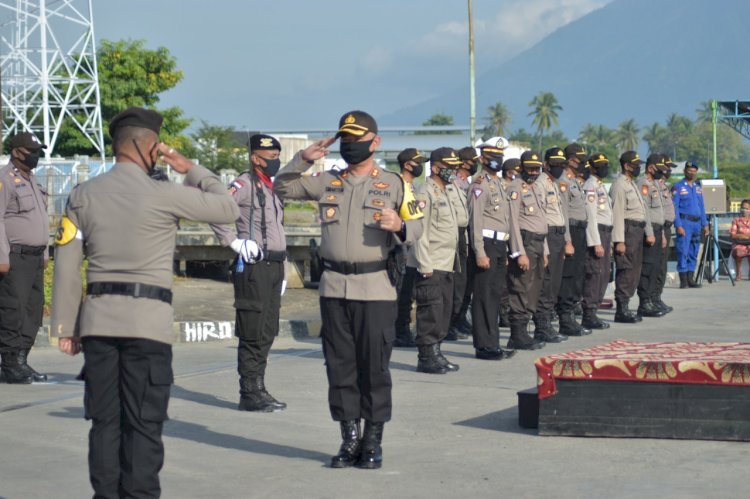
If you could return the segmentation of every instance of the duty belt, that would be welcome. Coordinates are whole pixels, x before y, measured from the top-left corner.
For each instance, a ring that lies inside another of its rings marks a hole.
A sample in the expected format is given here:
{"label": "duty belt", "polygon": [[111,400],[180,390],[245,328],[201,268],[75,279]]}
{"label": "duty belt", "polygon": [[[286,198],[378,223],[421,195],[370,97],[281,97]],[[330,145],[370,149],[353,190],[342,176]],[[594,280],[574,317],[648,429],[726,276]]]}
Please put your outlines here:
{"label": "duty belt", "polygon": [[663,224],[658,223],[654,223],[652,222],[651,224],[654,229],[661,229],[663,226]]}
{"label": "duty belt", "polygon": [[565,235],[566,231],[566,227],[564,226],[549,226],[548,229],[548,233]]}
{"label": "duty belt", "polygon": [[533,240],[541,241],[545,241],[546,235],[544,234],[540,234],[521,229],[520,231],[522,236],[524,239],[529,238]]}
{"label": "duty belt", "polygon": [[327,260],[323,260],[323,267],[327,270],[346,275],[357,274],[364,274],[377,272],[382,270],[386,270],[387,266],[387,260],[368,262],[338,262]]}
{"label": "duty belt", "polygon": [[284,262],[287,256],[287,251],[278,251],[270,250],[265,253],[264,259],[269,262]]}
{"label": "duty belt", "polygon": [[482,234],[484,238],[501,241],[507,241],[509,238],[509,234],[505,232],[499,231],[495,231],[487,229],[482,229]]}
{"label": "duty belt", "polygon": [[625,219],[625,224],[628,225],[640,228],[645,228],[646,224],[646,222],[645,221],[641,221],[629,219]]}
{"label": "duty belt", "polygon": [[572,228],[583,228],[583,229],[587,228],[587,221],[585,221],[570,219],[569,222],[569,226]]}
{"label": "duty belt", "polygon": [[32,246],[17,244],[10,244],[10,252],[18,254],[25,254],[38,256],[43,254],[47,246]]}
{"label": "duty belt", "polygon": [[118,295],[129,296],[137,298],[146,298],[158,300],[170,304],[172,303],[172,291],[168,289],[152,285],[137,283],[111,282],[96,282],[87,284],[87,294],[95,296],[102,295]]}
{"label": "duty belt", "polygon": [[686,219],[693,222],[697,222],[701,221],[701,217],[699,216],[695,216],[684,214],[680,214],[680,218],[685,219]]}
{"label": "duty belt", "polygon": [[667,228],[667,229],[672,227],[673,226],[673,222],[667,221],[664,222],[664,227]]}
{"label": "duty belt", "polygon": [[614,227],[610,225],[598,224],[597,226],[600,231],[608,233],[612,232],[613,228]]}

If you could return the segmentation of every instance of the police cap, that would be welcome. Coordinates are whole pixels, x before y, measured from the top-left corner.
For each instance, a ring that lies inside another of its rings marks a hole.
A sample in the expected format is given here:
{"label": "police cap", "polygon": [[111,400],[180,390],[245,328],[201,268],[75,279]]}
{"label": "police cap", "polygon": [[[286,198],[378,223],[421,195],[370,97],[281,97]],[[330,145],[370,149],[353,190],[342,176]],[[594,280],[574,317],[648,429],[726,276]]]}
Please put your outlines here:
{"label": "police cap", "polygon": [[265,150],[281,150],[281,145],[279,141],[275,138],[269,135],[263,134],[254,134],[248,141],[248,146],[250,151]]}
{"label": "police cap", "polygon": [[633,151],[625,151],[620,157],[620,162],[623,167],[626,164],[630,164],[639,165],[643,163],[637,152]]}
{"label": "police cap", "polygon": [[458,151],[458,157],[463,161],[476,161],[480,156],[477,151],[474,147],[464,147]]}
{"label": "police cap", "polygon": [[587,157],[584,147],[577,143],[571,143],[565,147],[564,152],[567,159],[572,159],[574,156],[579,159],[582,163],[586,161]]}
{"label": "police cap", "polygon": [[363,111],[355,110],[344,114],[339,121],[339,128],[336,134],[336,138],[346,134],[353,135],[360,138],[370,132],[377,134],[378,130],[377,124],[374,118],[369,114]]}
{"label": "police cap", "polygon": [[649,165],[653,165],[657,167],[663,167],[664,165],[664,156],[661,154],[656,153],[652,153],[647,157],[646,164]]}
{"label": "police cap", "polygon": [[407,148],[400,152],[397,158],[399,165],[403,167],[407,162],[412,161],[419,163],[425,163],[428,159],[422,152],[415,148]]}
{"label": "police cap", "polygon": [[430,162],[434,164],[434,163],[438,162],[444,165],[449,166],[460,166],[462,163],[460,159],[453,148],[447,147],[442,147],[433,151],[430,155]]}
{"label": "police cap", "polygon": [[515,172],[520,172],[521,168],[521,163],[520,159],[516,158],[511,158],[504,161],[502,165],[502,171],[505,172],[512,170],[517,171]]}
{"label": "police cap", "polygon": [[551,165],[555,166],[563,164],[566,162],[567,158],[564,151],[559,147],[555,146],[555,147],[550,148],[545,151],[544,160]]}
{"label": "police cap", "polygon": [[23,148],[30,150],[34,150],[45,149],[48,147],[39,141],[35,135],[27,132],[21,132],[12,137],[10,141],[10,149]]}
{"label": "police cap", "polygon": [[525,151],[521,156],[520,161],[522,169],[541,168],[542,166],[541,156],[534,151]]}

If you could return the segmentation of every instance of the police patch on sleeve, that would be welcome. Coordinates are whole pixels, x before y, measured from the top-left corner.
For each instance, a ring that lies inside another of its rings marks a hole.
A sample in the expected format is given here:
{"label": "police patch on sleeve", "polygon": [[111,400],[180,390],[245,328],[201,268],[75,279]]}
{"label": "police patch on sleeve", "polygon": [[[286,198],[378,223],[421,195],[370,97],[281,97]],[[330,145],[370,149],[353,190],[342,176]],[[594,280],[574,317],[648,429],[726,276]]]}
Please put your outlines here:
{"label": "police patch on sleeve", "polygon": [[482,189],[480,188],[474,188],[473,191],[474,196],[477,198],[479,198],[480,197],[482,193]]}
{"label": "police patch on sleeve", "polygon": [[[403,184],[403,200],[399,210],[399,215],[402,220],[415,220],[422,219],[424,216],[422,204],[416,200],[413,192],[405,182]],[[375,184],[376,188],[379,184]]]}
{"label": "police patch on sleeve", "polygon": [[59,246],[65,245],[69,243],[74,239],[75,239],[79,232],[77,227],[73,223],[67,216],[64,216],[61,221],[60,225],[56,232],[55,244]]}
{"label": "police patch on sleeve", "polygon": [[510,196],[511,201],[512,200],[514,200],[518,199],[519,195],[520,194],[516,191],[513,191]]}

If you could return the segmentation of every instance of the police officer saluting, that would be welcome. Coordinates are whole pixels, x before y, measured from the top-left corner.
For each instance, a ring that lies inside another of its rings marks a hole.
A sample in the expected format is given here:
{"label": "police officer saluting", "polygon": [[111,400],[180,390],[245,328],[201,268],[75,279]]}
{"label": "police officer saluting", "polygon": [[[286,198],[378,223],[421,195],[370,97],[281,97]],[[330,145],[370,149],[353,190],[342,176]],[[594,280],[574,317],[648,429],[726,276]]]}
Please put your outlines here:
{"label": "police officer saluting", "polygon": [[675,218],[674,223],[676,230],[677,271],[680,278],[680,288],[695,287],[702,286],[694,280],[694,276],[701,239],[701,235],[708,235],[708,224],[700,182],[696,179],[699,166],[694,162],[687,161],[684,168],[684,179],[676,183],[672,189],[672,194],[675,211]]}
{"label": "police officer saluting", "polygon": [[212,226],[222,245],[231,247],[238,254],[233,274],[236,312],[235,334],[238,338],[238,372],[240,376],[240,395],[239,410],[267,412],[279,411],[286,408],[286,404],[278,401],[266,390],[264,380],[268,356],[275,337],[278,333],[280,304],[285,285],[286,240],[283,225],[283,203],[272,191],[272,179],[279,169],[281,145],[273,136],[261,134],[251,136],[248,143],[250,168],[231,183],[229,191],[240,208],[240,216],[236,222],[236,230],[230,226]]}
{"label": "police officer saluting", "polygon": [[548,230],[541,193],[531,187],[541,174],[542,160],[538,153],[526,150],[521,157],[521,174],[508,186],[510,247],[509,264],[510,323],[511,333],[507,346],[514,349],[533,350],[542,348],[546,343],[530,337],[527,330],[529,319],[536,311],[543,282],[543,272],[547,264],[549,251],[546,240]]}
{"label": "police officer saluting", "polygon": [[[163,118],[156,112],[140,108],[130,108],[114,117],[109,125],[116,161],[111,170],[75,187],[71,192],[56,240],[51,329],[52,336],[59,338],[60,351],[73,355],[84,349],[85,415],[92,423],[89,439],[89,462],[90,478],[96,497],[158,497],[161,492],[158,475],[165,459],[161,435],[173,380],[171,344],[173,340],[172,269],[178,220],[183,219],[220,223],[233,223],[239,215],[239,209],[217,177],[160,142],[158,136]],[[184,186],[149,178],[153,174],[158,151],[174,171],[185,175]],[[80,268],[84,255],[88,258],[86,297],[82,301]]]}
{"label": "police officer saluting", "polygon": [[442,147],[432,152],[430,156],[431,174],[416,196],[424,207],[423,231],[409,255],[410,259],[409,266],[417,268],[416,296],[417,306],[417,330],[416,341],[419,352],[416,371],[431,374],[441,374],[458,370],[459,366],[447,360],[441,352],[440,345],[447,334],[450,323],[453,299],[453,272],[457,264],[458,226],[467,224],[467,214],[457,197],[453,183],[456,171],[462,163],[452,148]]}
{"label": "police officer saluting", "polygon": [[[349,167],[343,171],[329,171],[316,176],[301,176],[307,165],[296,162],[280,171],[275,180],[274,190],[281,198],[318,200],[320,206],[322,239],[320,249],[324,270],[320,283],[323,347],[329,384],[329,406],[333,419],[340,422],[343,441],[338,454],[332,458],[331,466],[337,468],[355,465],[364,468],[379,468],[382,464],[381,444],[384,425],[391,417],[391,382],[389,362],[395,334],[396,291],[386,271],[388,254],[399,241],[412,244],[422,233],[421,213],[417,204],[404,207],[405,195],[402,180],[398,175],[381,169],[375,164],[374,153],[380,144],[375,120],[364,111],[351,111],[340,118],[337,136],[341,138],[340,152]],[[310,161],[324,156],[333,139],[319,141],[317,154],[303,154],[302,159]],[[360,438],[359,421],[365,419],[364,435]],[[405,221],[398,213],[411,217]]]}
{"label": "police officer saluting", "polygon": [[635,151],[627,151],[620,156],[622,173],[612,185],[610,191],[613,213],[613,227],[612,240],[614,244],[616,268],[615,287],[615,298],[617,306],[614,321],[622,323],[634,323],[639,322],[643,319],[628,308],[630,298],[634,295],[641,273],[644,239],[645,233],[645,243],[653,245],[655,240],[647,209],[636,183],[643,162]]}
{"label": "police officer saluting", "polygon": [[0,169],[0,380],[12,384],[23,384],[46,381],[48,375],[39,373],[27,364],[27,358],[42,324],[44,297],[43,275],[48,259],[49,221],[47,213],[47,193],[39,184],[33,172],[39,162],[41,149],[46,148],[33,134],[25,132],[16,135],[10,140],[11,159],[8,165]]}

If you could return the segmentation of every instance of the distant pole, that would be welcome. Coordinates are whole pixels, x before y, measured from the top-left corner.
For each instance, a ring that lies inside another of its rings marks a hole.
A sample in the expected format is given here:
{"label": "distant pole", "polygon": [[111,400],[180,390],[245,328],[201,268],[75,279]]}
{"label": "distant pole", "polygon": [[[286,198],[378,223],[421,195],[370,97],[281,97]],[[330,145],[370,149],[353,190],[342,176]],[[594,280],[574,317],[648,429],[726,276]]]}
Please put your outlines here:
{"label": "distant pole", "polygon": [[476,108],[475,85],[475,70],[474,47],[473,19],[472,8],[472,0],[468,0],[468,15],[469,37],[469,59],[470,81],[470,133],[471,147],[476,143]]}
{"label": "distant pole", "polygon": [[[713,178],[718,178],[717,138],[718,105],[715,99],[711,101],[712,117],[713,152]],[[713,254],[714,264],[712,269],[712,276],[715,272],[717,282],[719,279],[719,248],[718,244],[719,238],[718,224],[716,215],[712,215],[712,227],[714,239],[717,243],[713,249]]]}

